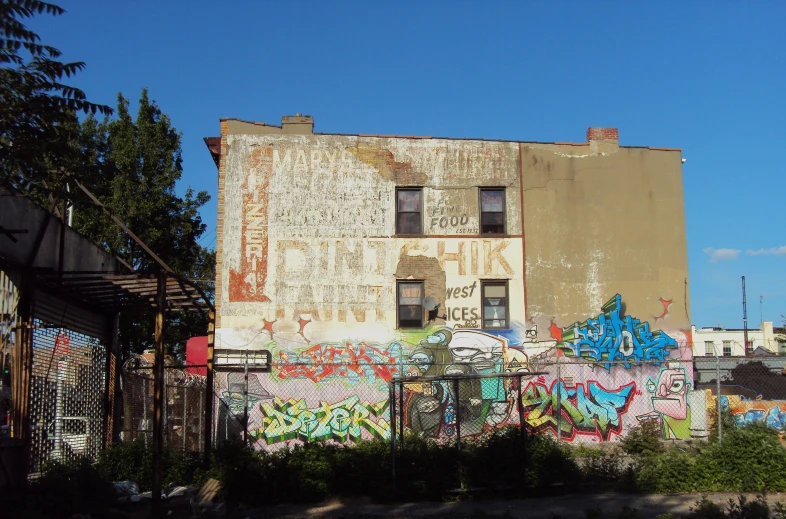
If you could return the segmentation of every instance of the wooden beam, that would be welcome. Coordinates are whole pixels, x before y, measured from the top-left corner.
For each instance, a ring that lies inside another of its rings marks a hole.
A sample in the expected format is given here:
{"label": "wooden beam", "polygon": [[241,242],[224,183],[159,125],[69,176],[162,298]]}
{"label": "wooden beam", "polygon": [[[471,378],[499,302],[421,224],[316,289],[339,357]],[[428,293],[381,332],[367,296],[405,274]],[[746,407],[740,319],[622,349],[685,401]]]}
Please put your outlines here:
{"label": "wooden beam", "polygon": [[205,400],[204,413],[204,447],[203,451],[205,458],[209,460],[212,443],[212,439],[214,411],[214,354],[215,332],[215,310],[211,308],[208,313],[209,317],[207,336],[207,360]]}
{"label": "wooden beam", "polygon": [[164,331],[166,303],[166,292],[167,272],[161,268],[158,278],[158,290],[157,309],[155,325],[155,350],[153,372],[154,379],[153,444],[152,504],[152,517],[161,517],[162,505],[162,477],[163,469],[162,460],[163,438],[163,421],[164,385],[165,372]]}

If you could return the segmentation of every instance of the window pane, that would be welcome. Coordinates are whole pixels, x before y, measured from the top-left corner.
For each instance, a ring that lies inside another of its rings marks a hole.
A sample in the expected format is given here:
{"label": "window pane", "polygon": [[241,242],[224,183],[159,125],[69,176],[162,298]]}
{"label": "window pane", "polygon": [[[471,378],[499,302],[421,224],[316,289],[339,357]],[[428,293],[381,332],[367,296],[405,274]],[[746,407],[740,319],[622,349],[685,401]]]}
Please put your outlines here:
{"label": "window pane", "polygon": [[504,191],[498,190],[483,190],[481,193],[481,212],[504,212]]}
{"label": "window pane", "polygon": [[423,311],[422,306],[399,306],[399,325],[403,327],[421,327],[423,323],[422,321]]}
{"label": "window pane", "polygon": [[504,306],[484,306],[484,319],[505,319],[506,315],[505,308]]}
{"label": "window pane", "polygon": [[397,225],[397,234],[421,234],[421,217],[420,213],[400,213],[396,216],[398,220]]}
{"label": "window pane", "polygon": [[481,213],[481,233],[491,233],[500,234],[504,233],[504,228],[505,220],[504,213]]}
{"label": "window pane", "polygon": [[484,320],[484,328],[501,328],[505,327],[505,321],[499,320]]}
{"label": "window pane", "polygon": [[422,305],[423,287],[421,283],[399,283],[399,305]]}
{"label": "window pane", "polygon": [[505,297],[505,285],[484,285],[484,297]]}
{"label": "window pane", "polygon": [[398,204],[397,209],[401,212],[421,212],[421,192],[418,190],[398,190]]}

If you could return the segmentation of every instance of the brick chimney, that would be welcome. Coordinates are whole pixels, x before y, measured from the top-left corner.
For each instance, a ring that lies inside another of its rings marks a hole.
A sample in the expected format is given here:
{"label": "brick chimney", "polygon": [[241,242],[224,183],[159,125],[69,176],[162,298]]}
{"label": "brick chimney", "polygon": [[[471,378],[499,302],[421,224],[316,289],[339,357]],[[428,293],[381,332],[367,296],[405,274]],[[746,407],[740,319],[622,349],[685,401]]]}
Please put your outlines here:
{"label": "brick chimney", "polygon": [[296,114],[295,116],[282,116],[282,133],[289,134],[312,134],[313,132],[314,121],[312,116],[304,116],[300,114]]}
{"label": "brick chimney", "polygon": [[612,128],[590,127],[587,131],[587,142],[596,141],[613,141],[618,142],[619,139],[618,134],[618,128]]}

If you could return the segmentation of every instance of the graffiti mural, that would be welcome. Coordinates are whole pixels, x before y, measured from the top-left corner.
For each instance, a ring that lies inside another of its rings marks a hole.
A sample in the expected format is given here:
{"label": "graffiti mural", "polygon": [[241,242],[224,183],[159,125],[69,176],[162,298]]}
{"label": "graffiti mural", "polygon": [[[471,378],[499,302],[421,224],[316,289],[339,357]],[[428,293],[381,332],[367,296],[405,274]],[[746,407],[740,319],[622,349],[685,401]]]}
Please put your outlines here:
{"label": "graffiti mural", "polygon": [[349,343],[343,345],[331,344],[318,344],[298,353],[280,351],[281,368],[278,374],[279,379],[306,379],[317,382],[338,378],[346,380],[352,386],[363,382],[373,384],[379,381],[386,383],[398,372],[397,361],[401,354],[401,344],[395,341],[385,348],[374,346],[362,342],[356,345]]}
{"label": "graffiti mural", "polygon": [[604,366],[608,370],[614,361],[621,361],[627,369],[632,363],[647,361],[663,361],[669,356],[671,351],[678,348],[677,342],[663,331],[651,331],[649,323],[623,314],[622,297],[618,294],[602,306],[602,313],[581,323],[575,323],[561,330],[558,334],[558,346],[566,356],[585,358]]}
{"label": "graffiti mural", "polygon": [[356,396],[351,396],[341,401],[332,404],[322,401],[316,408],[309,408],[303,399],[296,399],[283,400],[277,397],[270,403],[262,403],[262,423],[260,428],[250,431],[251,438],[263,440],[269,445],[297,439],[305,442],[332,440],[341,443],[360,440],[364,431],[371,437],[387,439],[390,435],[390,423],[384,416],[388,416],[388,399],[375,403],[363,402]]}
{"label": "graffiti mural", "polygon": [[[478,434],[487,428],[497,426],[506,420],[514,400],[508,396],[511,384],[502,377],[461,381],[458,385],[458,395],[454,394],[456,388],[446,381],[426,382],[419,384],[409,384],[404,388],[408,395],[406,409],[407,424],[414,432],[431,437],[454,435],[456,423],[456,415],[460,416],[462,435]],[[409,356],[408,376],[441,376],[501,373],[505,371],[526,372],[528,367],[526,354],[519,350],[509,348],[506,339],[475,330],[463,329],[450,330],[441,329],[421,340],[419,345]]]}
{"label": "graffiti mural", "polygon": [[[439,324],[423,329],[395,331],[387,341],[354,339],[338,341],[314,340],[328,336],[326,324],[298,315],[296,319],[264,320],[243,335],[221,337],[229,344],[240,344],[259,337],[259,346],[270,350],[276,359],[271,373],[251,376],[248,389],[249,437],[257,448],[265,449],[316,441],[351,444],[363,439],[391,437],[388,384],[399,376],[416,379],[404,385],[396,420],[402,422],[405,432],[436,439],[454,439],[459,428],[463,439],[503,426],[521,424],[517,403],[521,394],[523,421],[532,431],[555,435],[567,442],[613,442],[644,421],[655,421],[667,440],[707,437],[707,413],[694,411],[706,408],[704,391],[694,391],[690,358],[681,335],[649,330],[649,324],[625,315],[621,296],[616,296],[603,306],[601,315],[564,328],[550,327],[552,339],[538,337],[538,326],[512,321],[511,329],[495,331]],[[234,416],[243,415],[244,385],[243,373],[228,373],[221,398]],[[757,410],[737,419],[760,420],[762,413]],[[494,374],[519,373],[523,378],[494,378]],[[773,413],[768,420],[776,424],[783,416]],[[468,378],[476,374],[492,378]]]}
{"label": "graffiti mural", "polygon": [[[692,384],[690,375],[685,367],[670,362],[667,367],[662,368],[659,372],[656,380],[649,378],[646,383],[647,392],[651,394],[652,412],[636,416],[640,423],[651,420],[657,422],[660,426],[664,439],[687,439],[707,436],[706,409],[704,392],[691,390]],[[696,412],[691,411],[696,408]]]}
{"label": "graffiti mural", "polygon": [[[245,374],[238,372],[232,372],[227,375],[227,390],[221,393],[221,399],[231,412],[237,415],[242,415],[244,410]],[[264,399],[269,399],[273,397],[269,392],[263,388],[256,374],[250,374],[248,378],[248,393],[245,399],[249,410],[255,407],[257,403]]]}
{"label": "graffiti mural", "polygon": [[526,421],[536,431],[549,431],[556,435],[558,430],[562,438],[573,441],[577,434],[595,436],[603,441],[609,440],[612,434],[619,435],[622,431],[622,416],[627,412],[636,392],[636,385],[634,381],[613,390],[607,389],[595,381],[589,381],[585,384],[580,382],[573,387],[566,387],[564,380],[555,381],[549,386],[540,381],[529,383],[525,389],[522,398]]}
{"label": "graffiti mural", "polygon": [[[777,430],[782,438],[786,435],[786,401],[749,400],[737,395],[729,395],[725,396],[721,396],[721,405],[723,409],[730,411],[738,425],[746,425],[754,423],[762,423]],[[715,401],[714,396],[711,400]]]}

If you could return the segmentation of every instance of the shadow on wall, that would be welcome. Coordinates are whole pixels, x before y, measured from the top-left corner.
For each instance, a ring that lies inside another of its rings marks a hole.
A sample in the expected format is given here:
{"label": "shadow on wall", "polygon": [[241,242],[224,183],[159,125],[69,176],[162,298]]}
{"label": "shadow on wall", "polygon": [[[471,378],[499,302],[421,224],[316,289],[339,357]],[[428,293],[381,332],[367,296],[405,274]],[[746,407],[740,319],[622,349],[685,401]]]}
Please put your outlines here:
{"label": "shadow on wall", "polygon": [[[748,362],[742,362],[730,371],[728,376],[721,376],[721,394],[728,394],[741,395],[751,399],[774,400],[786,400],[786,377],[774,372],[760,361],[752,361]],[[716,390],[717,379],[714,378],[702,385],[714,394]],[[724,390],[724,386],[737,386],[734,391],[730,393]]]}

